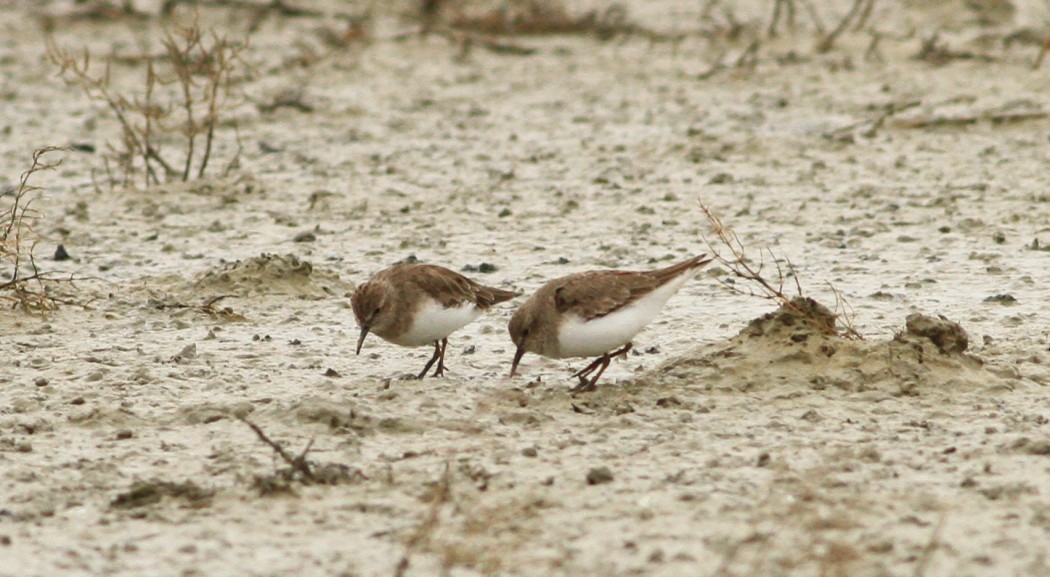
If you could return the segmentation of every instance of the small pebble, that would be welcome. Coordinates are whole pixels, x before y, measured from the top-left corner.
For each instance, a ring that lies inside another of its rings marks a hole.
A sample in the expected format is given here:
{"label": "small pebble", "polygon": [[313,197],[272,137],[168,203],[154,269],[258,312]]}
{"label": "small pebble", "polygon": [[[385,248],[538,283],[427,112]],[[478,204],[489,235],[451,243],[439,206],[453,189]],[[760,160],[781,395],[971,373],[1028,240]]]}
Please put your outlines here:
{"label": "small pebble", "polygon": [[54,256],[54,261],[62,261],[69,260],[71,257],[63,245],[59,244],[56,249]]}
{"label": "small pebble", "polygon": [[982,302],[993,302],[998,303],[1004,305],[1009,305],[1014,304],[1018,301],[1013,295],[1006,293],[1002,294],[998,294],[987,297]]}
{"label": "small pebble", "polygon": [[602,466],[604,467],[591,468],[586,475],[586,480],[589,485],[597,485],[611,482],[614,478],[612,473],[609,468]]}

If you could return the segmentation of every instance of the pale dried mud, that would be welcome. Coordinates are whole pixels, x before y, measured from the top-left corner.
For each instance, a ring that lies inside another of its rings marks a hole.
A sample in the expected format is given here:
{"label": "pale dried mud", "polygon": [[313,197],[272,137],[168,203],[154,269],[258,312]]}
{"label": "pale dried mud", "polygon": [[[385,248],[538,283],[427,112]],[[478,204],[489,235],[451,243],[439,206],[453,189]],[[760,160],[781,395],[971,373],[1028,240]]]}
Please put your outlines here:
{"label": "pale dried mud", "polygon": [[[77,280],[60,288],[67,303],[46,316],[0,311],[0,575],[394,575],[407,554],[407,575],[737,575],[966,576],[1050,574],[1050,322],[1047,317],[1050,226],[1049,66],[1030,68],[1039,48],[1020,32],[1045,30],[1050,14],[1041,4],[946,1],[877,3],[871,22],[885,34],[870,58],[868,33],[850,31],[827,53],[817,53],[809,22],[761,43],[754,67],[711,69],[720,57],[731,64],[767,22],[773,2],[732,2],[745,38],[726,39],[701,18],[702,2],[629,2],[628,18],[646,29],[683,34],[681,41],[574,34],[509,38],[537,52],[518,56],[458,46],[441,37],[399,36],[409,4],[378,7],[374,42],[341,49],[303,67],[302,56],[324,53],[323,29],[340,30],[337,18],[271,16],[261,21],[246,55],[255,72],[235,113],[243,146],[239,166],[225,177],[143,190],[95,189],[102,153],[119,135],[108,109],[58,80],[45,58],[41,15],[51,15],[55,41],[101,54],[148,52],[162,30],[157,20],[65,18],[79,2],[11,2],[0,12],[4,180],[13,183],[36,147],[78,144],[57,170],[40,175],[39,265]],[[776,304],[725,289],[726,268],[713,265],[672,299],[660,319],[637,337],[633,355],[613,363],[596,392],[572,397],[570,373],[584,364],[526,356],[519,378],[507,377],[513,349],[505,331],[513,300],[451,337],[445,378],[410,381],[431,352],[372,340],[354,357],[355,327],[348,296],[369,274],[408,256],[457,269],[493,264],[470,274],[488,284],[529,292],[555,276],[600,267],[643,269],[706,251],[698,195],[736,231],[744,245],[789,258],[807,295],[833,306],[831,283],[853,307],[858,341],[767,318]],[[970,338],[966,349],[907,330],[906,318],[916,313],[958,322]],[[294,456],[302,452],[323,478],[304,483],[241,419],[251,420]],[[204,22],[226,30],[243,30],[246,15],[234,8],[210,8]],[[942,43],[963,56],[940,62],[913,58],[936,30]],[[299,89],[306,109],[257,107]],[[920,102],[873,126],[887,106]],[[846,7],[816,2],[830,24]],[[230,159],[234,144],[221,138],[215,158]],[[73,258],[60,263],[48,258],[60,243]],[[319,3],[332,13],[360,6]]]}

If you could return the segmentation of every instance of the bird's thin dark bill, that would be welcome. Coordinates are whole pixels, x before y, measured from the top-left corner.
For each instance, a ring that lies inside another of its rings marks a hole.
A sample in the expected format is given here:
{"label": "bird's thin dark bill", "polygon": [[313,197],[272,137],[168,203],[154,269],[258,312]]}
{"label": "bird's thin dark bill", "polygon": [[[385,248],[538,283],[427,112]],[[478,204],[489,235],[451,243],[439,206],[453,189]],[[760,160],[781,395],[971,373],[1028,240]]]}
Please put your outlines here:
{"label": "bird's thin dark bill", "polygon": [[510,374],[511,377],[515,376],[517,367],[521,359],[525,352],[524,347],[518,347],[515,354],[512,364],[512,368]]}
{"label": "bird's thin dark bill", "polygon": [[356,354],[359,355],[364,341],[369,331],[369,327],[362,327],[359,338],[356,348]]}

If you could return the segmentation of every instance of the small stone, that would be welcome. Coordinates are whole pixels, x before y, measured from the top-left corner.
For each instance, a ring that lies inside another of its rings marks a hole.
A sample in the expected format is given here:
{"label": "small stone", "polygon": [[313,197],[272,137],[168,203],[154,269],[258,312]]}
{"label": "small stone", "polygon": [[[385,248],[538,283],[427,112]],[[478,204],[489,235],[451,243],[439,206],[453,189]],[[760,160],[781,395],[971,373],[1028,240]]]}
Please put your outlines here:
{"label": "small stone", "polygon": [[183,348],[178,354],[173,357],[173,360],[177,362],[184,360],[187,360],[195,358],[197,354],[196,347],[195,343],[191,343],[183,347]]}
{"label": "small stone", "polygon": [[293,241],[299,243],[312,242],[316,241],[317,238],[315,233],[311,231],[305,231],[296,235],[293,239]]}
{"label": "small stone", "polygon": [[677,397],[673,396],[668,397],[663,397],[656,400],[656,405],[661,408],[666,408],[680,406],[683,404]]}
{"label": "small stone", "polygon": [[70,401],[70,404],[78,406],[81,405],[85,404],[85,399],[82,397],[76,397]]}
{"label": "small stone", "polygon": [[530,447],[523,448],[521,452],[524,457],[536,457],[538,454],[536,447]]}
{"label": "small stone", "polygon": [[724,173],[718,173],[714,175],[709,179],[708,184],[727,184],[735,182],[735,178],[731,175],[723,172]]}
{"label": "small stone", "polygon": [[335,370],[331,368],[329,368],[325,371],[324,376],[327,377],[332,378],[336,378],[341,377],[341,374]]}
{"label": "small stone", "polygon": [[37,377],[34,381],[35,386],[40,387],[44,387],[49,385],[49,381],[47,378],[43,377]]}
{"label": "small stone", "polygon": [[71,259],[71,257],[64,246],[65,245],[59,244],[56,249],[54,256],[54,261],[63,261]]}
{"label": "small stone", "polygon": [[757,467],[768,467],[771,462],[771,455],[767,452],[762,452],[757,459],[756,464]]}
{"label": "small stone", "polygon": [[1004,233],[1000,231],[996,231],[992,237],[993,241],[997,244],[1002,244],[1006,242],[1006,237]]}
{"label": "small stone", "polygon": [[1024,447],[1025,452],[1032,455],[1039,455],[1041,456],[1050,455],[1050,440],[1042,440],[1029,443]]}
{"label": "small stone", "polygon": [[998,294],[987,297],[982,302],[993,302],[998,303],[1004,305],[1011,305],[1016,303],[1017,299],[1013,295],[1006,293],[1002,294]]}
{"label": "small stone", "polygon": [[602,467],[592,468],[587,473],[586,480],[589,485],[596,485],[608,483],[613,481],[614,477],[609,468],[604,466]]}
{"label": "small stone", "polygon": [[116,440],[124,440],[133,438],[134,434],[130,429],[122,429],[116,432]]}

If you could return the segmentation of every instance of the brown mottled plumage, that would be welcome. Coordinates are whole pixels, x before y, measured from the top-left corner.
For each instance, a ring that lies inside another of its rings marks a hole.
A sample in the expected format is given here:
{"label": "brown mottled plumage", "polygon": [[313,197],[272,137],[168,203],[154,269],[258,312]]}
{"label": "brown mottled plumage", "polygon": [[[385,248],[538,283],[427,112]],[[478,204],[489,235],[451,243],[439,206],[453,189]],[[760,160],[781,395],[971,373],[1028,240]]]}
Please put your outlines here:
{"label": "brown mottled plumage", "polygon": [[491,306],[514,297],[517,293],[482,285],[454,271],[435,265],[399,263],[377,273],[365,283],[359,286],[352,297],[351,304],[361,331],[357,346],[358,355],[368,332],[373,333],[390,342],[404,346],[434,345],[435,352],[418,377],[422,379],[436,360],[438,364],[433,376],[441,376],[445,368],[443,360],[448,335],[469,323]]}
{"label": "brown mottled plumage", "polygon": [[[526,351],[554,358],[601,355],[594,362],[574,375],[580,377],[581,383],[574,391],[592,390],[613,357],[627,354],[631,346],[631,338],[653,319],[672,294],[710,260],[701,255],[665,268],[651,271],[591,271],[561,277],[545,284],[516,311],[509,324],[510,335],[517,348],[511,370],[512,376]],[[589,380],[584,377],[596,371],[595,376]]]}

